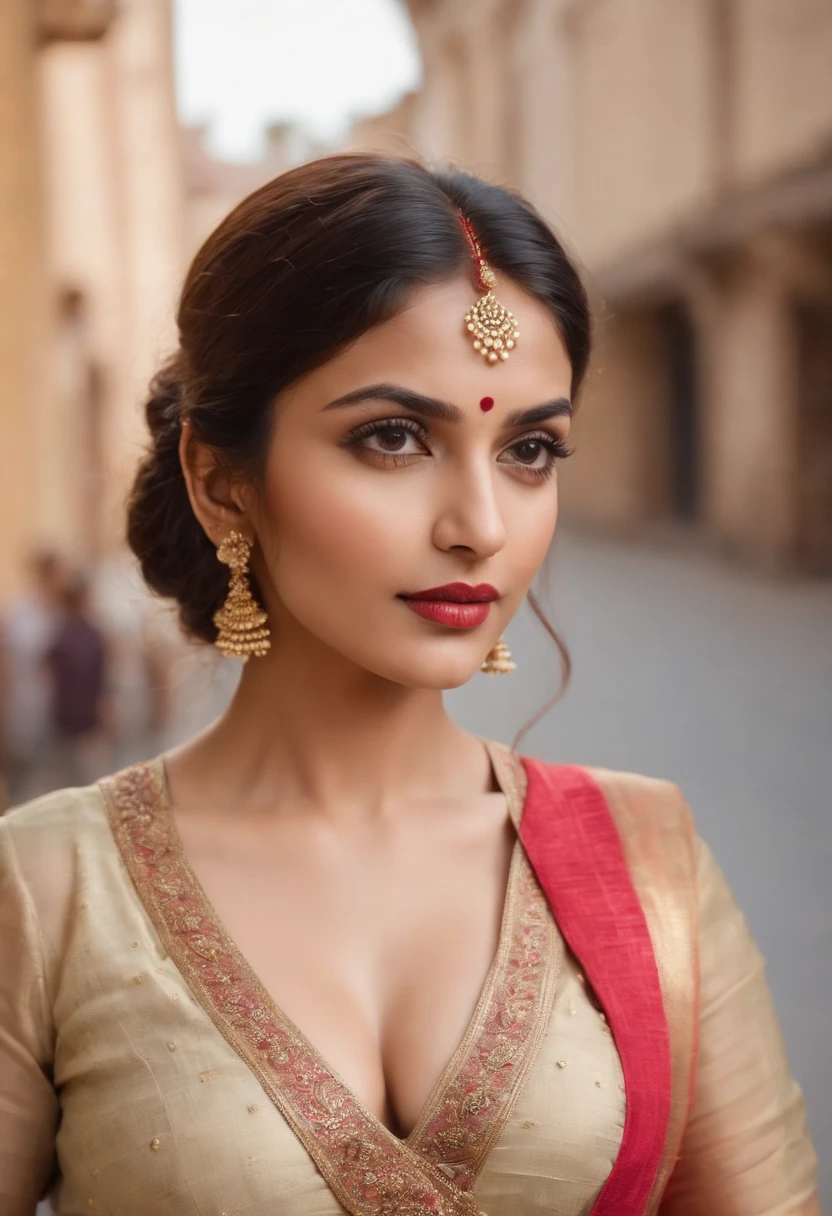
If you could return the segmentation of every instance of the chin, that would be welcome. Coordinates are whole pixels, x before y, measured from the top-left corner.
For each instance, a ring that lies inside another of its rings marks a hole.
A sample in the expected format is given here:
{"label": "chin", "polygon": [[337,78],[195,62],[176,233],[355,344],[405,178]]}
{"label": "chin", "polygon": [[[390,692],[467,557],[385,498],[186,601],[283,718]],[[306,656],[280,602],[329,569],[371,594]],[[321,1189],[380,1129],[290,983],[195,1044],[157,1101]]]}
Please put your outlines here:
{"label": "chin", "polygon": [[434,652],[418,657],[418,652],[414,651],[411,661],[397,665],[396,671],[377,669],[378,673],[395,682],[407,687],[443,691],[450,690],[463,686],[478,672],[485,655],[464,653],[454,656]]}

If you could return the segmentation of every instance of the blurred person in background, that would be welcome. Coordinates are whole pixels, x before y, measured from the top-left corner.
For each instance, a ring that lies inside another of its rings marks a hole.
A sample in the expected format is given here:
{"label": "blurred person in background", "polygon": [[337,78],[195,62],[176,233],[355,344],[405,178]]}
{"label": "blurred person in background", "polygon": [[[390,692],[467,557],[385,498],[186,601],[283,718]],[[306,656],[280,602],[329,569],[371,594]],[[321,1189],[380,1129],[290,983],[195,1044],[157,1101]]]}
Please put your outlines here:
{"label": "blurred person in background", "polygon": [[[97,563],[91,578],[91,599],[96,620],[106,636],[108,660],[108,700],[115,765],[123,766],[153,754],[158,750],[163,731],[170,725],[171,709],[170,687],[173,676],[173,651],[153,626],[162,606],[150,595],[137,570],[135,561],[129,553],[118,552]],[[180,635],[179,646],[185,645]]]}
{"label": "blurred person in background", "polygon": [[146,755],[168,750],[203,730],[227,708],[240,680],[242,665],[225,657],[213,647],[207,647],[185,636],[170,602],[153,597],[148,599],[143,620],[142,638],[149,685],[150,710],[149,718],[153,748]]}
{"label": "blurred person in background", "polygon": [[92,575],[91,599],[95,617],[107,638],[110,717],[113,725],[114,763],[121,767],[168,749],[210,724],[227,705],[239,678],[240,665],[226,660],[215,649],[196,644],[183,635],[173,606],[149,591],[130,552],[119,552],[97,563]]}
{"label": "blurred person in background", "polygon": [[8,799],[19,801],[49,789],[47,762],[51,729],[49,676],[43,662],[60,618],[60,601],[68,574],[66,564],[56,552],[45,550],[33,553],[27,565],[28,586],[25,592],[7,606],[0,620],[0,746]]}
{"label": "blurred person in background", "polygon": [[544,763],[458,728],[442,698],[481,671],[507,677],[514,668],[501,634],[532,586],[551,546],[558,515],[557,461],[568,456],[570,421],[591,354],[589,305],[578,273],[551,229],[522,197],[463,172],[364,154],[306,163],[256,191],[226,218],[193,260],[179,307],[180,347],[153,382],[146,408],[151,439],[129,502],[128,538],[150,588],[174,603],[187,634],[246,664],[228,709],[191,741],[85,789],[57,791],[0,819],[0,1181],[3,1216],[24,1216],[53,1181],[60,1213],[233,1212],[259,1216],[536,1216],[780,1216],[816,1213],[816,1160],[754,941],[717,864],[697,835],[678,787],[638,775]]}
{"label": "blurred person in background", "polygon": [[111,759],[110,752],[112,725],[108,713],[108,661],[106,641],[101,627],[91,612],[87,577],[77,572],[67,579],[59,598],[59,614],[52,638],[44,659],[49,678],[52,737],[49,760],[52,784],[56,786],[88,785],[106,772]]}

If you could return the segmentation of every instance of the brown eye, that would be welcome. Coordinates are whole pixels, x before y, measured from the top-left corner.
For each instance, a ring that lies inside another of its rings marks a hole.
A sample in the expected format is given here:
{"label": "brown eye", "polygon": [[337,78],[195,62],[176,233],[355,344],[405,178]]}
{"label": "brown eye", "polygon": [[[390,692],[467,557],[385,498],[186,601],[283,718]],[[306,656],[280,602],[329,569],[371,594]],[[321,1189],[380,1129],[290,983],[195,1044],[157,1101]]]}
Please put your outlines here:
{"label": "brown eye", "polygon": [[570,450],[562,438],[543,432],[521,438],[503,453],[499,462],[511,466],[520,474],[538,480],[545,479],[553,474],[557,461],[570,455]]}
{"label": "brown eye", "polygon": [[409,436],[409,432],[397,427],[387,427],[379,429],[375,433],[380,447],[387,451],[394,452],[401,451],[407,442]]}
{"label": "brown eye", "polygon": [[539,459],[542,454],[548,460],[548,451],[539,440],[531,440],[525,440],[516,445],[513,450],[516,454],[518,461],[523,464],[530,465],[534,465]]}
{"label": "brown eye", "polygon": [[426,449],[424,428],[414,419],[383,419],[367,423],[357,428],[343,441],[344,445],[381,463],[396,465],[409,462],[429,453]]}

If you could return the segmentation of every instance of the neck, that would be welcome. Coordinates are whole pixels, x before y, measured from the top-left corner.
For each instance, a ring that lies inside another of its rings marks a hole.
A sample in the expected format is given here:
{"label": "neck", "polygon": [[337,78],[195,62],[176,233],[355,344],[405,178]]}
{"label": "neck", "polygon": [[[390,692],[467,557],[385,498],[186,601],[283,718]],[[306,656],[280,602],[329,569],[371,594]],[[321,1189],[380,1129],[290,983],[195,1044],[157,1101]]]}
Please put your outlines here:
{"label": "neck", "polygon": [[235,696],[223,716],[197,739],[172,753],[167,765],[175,802],[178,788],[210,790],[211,805],[220,810],[243,807],[256,812],[273,810],[277,801],[336,809],[338,813],[380,814],[403,800],[464,797],[490,789],[490,767],[482,743],[453,724],[445,709],[441,690],[411,688],[379,677],[320,644],[274,644],[267,657],[248,661]]}

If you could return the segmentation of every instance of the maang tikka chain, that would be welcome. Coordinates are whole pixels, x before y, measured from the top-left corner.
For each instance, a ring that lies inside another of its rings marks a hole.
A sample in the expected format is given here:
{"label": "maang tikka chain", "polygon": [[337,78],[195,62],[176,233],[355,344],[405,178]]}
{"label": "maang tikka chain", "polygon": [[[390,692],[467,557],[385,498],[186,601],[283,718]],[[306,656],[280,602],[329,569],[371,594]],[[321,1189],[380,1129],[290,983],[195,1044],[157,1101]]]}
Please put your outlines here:
{"label": "maang tikka chain", "polygon": [[257,603],[252,594],[248,573],[248,567],[252,546],[242,534],[232,530],[217,548],[217,559],[231,568],[230,585],[224,605],[212,616],[219,633],[214,645],[226,656],[238,658],[244,662],[252,655],[263,657],[270,648],[270,631],[267,624],[267,614]]}
{"label": "maang tikka chain", "polygon": [[485,293],[465,316],[465,326],[472,339],[474,349],[490,364],[507,360],[519,337],[519,331],[514,315],[496,299],[492,290],[496,285],[496,276],[484,257],[480,244],[469,218],[460,214],[462,227],[471,249],[475,265],[476,285]]}

